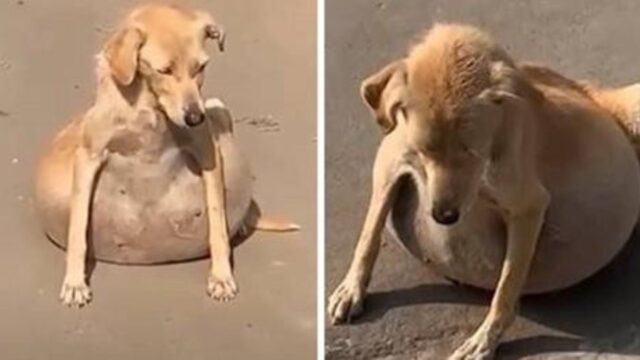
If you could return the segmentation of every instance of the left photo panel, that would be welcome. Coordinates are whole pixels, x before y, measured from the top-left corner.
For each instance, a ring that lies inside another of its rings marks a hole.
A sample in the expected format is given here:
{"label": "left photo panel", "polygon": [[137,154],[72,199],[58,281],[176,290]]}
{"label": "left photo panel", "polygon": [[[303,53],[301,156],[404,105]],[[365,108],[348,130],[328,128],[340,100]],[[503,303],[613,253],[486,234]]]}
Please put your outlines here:
{"label": "left photo panel", "polygon": [[0,226],[4,232],[0,262],[1,357],[9,359],[203,359],[207,358],[316,359],[317,179],[316,1],[258,0],[250,3],[227,1],[181,1],[178,6],[163,2],[10,0],[0,3],[0,159],[5,175],[0,178]]}

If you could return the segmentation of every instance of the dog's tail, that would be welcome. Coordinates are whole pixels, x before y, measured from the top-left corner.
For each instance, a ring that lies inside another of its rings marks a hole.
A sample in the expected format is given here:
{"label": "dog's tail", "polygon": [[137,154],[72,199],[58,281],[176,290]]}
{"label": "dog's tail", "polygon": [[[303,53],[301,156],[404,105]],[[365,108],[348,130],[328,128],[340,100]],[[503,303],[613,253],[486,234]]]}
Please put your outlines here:
{"label": "dog's tail", "polygon": [[290,232],[297,231],[301,229],[300,225],[289,221],[271,218],[266,218],[262,217],[257,219],[253,226],[255,230],[274,232]]}
{"label": "dog's tail", "polygon": [[249,230],[254,230],[274,232],[291,232],[300,230],[301,226],[293,222],[287,220],[263,216],[254,200],[252,202],[245,220],[245,227]]}
{"label": "dog's tail", "polygon": [[626,87],[604,89],[591,86],[585,86],[585,89],[596,103],[614,116],[625,132],[629,135],[631,140],[636,144],[640,141],[640,82]]}

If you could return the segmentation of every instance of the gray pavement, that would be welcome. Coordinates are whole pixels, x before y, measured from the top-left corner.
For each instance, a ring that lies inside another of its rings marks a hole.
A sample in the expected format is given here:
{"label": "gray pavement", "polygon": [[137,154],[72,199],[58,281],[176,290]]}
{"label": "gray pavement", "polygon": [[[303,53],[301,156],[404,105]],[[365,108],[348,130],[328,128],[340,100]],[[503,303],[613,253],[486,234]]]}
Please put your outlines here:
{"label": "gray pavement", "polygon": [[[435,21],[450,21],[470,23],[488,30],[516,58],[542,62],[574,78],[595,79],[605,84],[618,85],[640,81],[640,2],[632,0],[608,1],[566,0],[562,1],[548,0],[455,1],[327,0],[326,22],[326,235],[326,291],[328,296],[346,271],[368,202],[373,157],[380,138],[378,130],[358,95],[359,84],[362,79],[395,58],[402,56],[412,39]],[[442,359],[468,336],[485,316],[490,294],[454,285],[441,278],[401,251],[395,243],[385,242],[365,305],[365,315],[353,324],[328,328],[326,350],[328,359],[366,358],[399,359]],[[589,359],[640,358],[640,265],[640,242],[634,240],[613,264],[590,280],[568,291],[523,299],[521,314],[506,335],[498,353],[500,359],[536,358],[541,359]]]}

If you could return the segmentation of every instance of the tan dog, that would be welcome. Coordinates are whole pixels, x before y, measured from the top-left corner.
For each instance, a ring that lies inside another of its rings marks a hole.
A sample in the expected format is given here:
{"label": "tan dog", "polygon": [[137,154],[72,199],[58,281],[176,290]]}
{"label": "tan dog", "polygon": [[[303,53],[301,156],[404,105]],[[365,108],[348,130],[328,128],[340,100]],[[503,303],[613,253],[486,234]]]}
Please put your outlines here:
{"label": "tan dog", "polygon": [[421,42],[412,48],[408,56],[389,65],[362,83],[362,95],[385,134],[375,160],[371,201],[350,268],[342,282],[329,299],[328,310],[332,323],[347,321],[360,312],[380,245],[380,235],[386,218],[392,234],[420,259],[428,260],[447,277],[475,286],[496,290],[488,315],[474,334],[456,350],[451,359],[491,359],[500,337],[515,317],[518,299],[522,293],[545,292],[570,286],[586,278],[607,264],[629,238],[640,212],[640,172],[634,152],[622,130],[634,135],[640,120],[640,86],[608,90],[574,82],[544,67],[517,64],[485,34],[471,27],[456,25],[435,25]]}
{"label": "tan dog", "polygon": [[214,39],[222,52],[225,38],[224,32],[207,13],[151,4],[134,10],[108,40],[98,58],[98,86],[95,103],[91,109],[60,132],[40,162],[37,178],[37,203],[47,233],[54,241],[67,248],[66,271],[60,297],[64,304],[82,306],[92,297],[87,282],[86,260],[89,250],[98,259],[122,263],[157,263],[183,260],[210,254],[212,262],[208,283],[208,293],[217,300],[230,300],[238,291],[232,274],[230,237],[246,225],[269,230],[294,230],[295,224],[260,221],[251,209],[251,172],[233,142],[231,116],[219,100],[203,101],[201,94],[204,72],[209,59],[205,47],[206,39]]}

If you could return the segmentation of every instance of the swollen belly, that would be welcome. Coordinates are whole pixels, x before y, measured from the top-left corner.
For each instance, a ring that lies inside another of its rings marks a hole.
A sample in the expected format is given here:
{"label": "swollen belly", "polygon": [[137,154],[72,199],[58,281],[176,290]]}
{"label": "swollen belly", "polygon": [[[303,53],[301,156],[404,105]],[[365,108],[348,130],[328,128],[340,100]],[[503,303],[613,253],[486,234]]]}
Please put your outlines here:
{"label": "swollen belly", "polygon": [[[88,235],[90,254],[99,260],[130,264],[148,264],[181,261],[203,257],[209,254],[207,215],[203,182],[195,169],[177,150],[173,149],[164,154],[158,162],[148,163],[134,159],[113,155],[99,175],[95,190]],[[242,225],[252,198],[252,181],[248,166],[233,146],[223,146],[223,155],[227,160],[225,164],[225,182],[227,219],[230,236],[234,235]],[[63,223],[68,223],[68,207],[60,201],[56,211],[49,209],[48,233],[53,241],[65,248],[68,229],[58,226],[61,218]]]}
{"label": "swollen belly", "polygon": [[[552,201],[546,214],[545,221],[525,288],[525,293],[539,293],[557,290],[571,286],[589,277],[609,263],[621,249],[629,238],[637,218],[639,193],[636,172],[628,174],[621,174],[622,181],[590,197],[580,190],[586,187],[577,186],[575,191],[552,192]],[[503,263],[506,241],[506,226],[494,204],[480,198],[469,212],[456,224],[450,227],[439,225],[433,220],[419,199],[417,182],[408,176],[403,178],[398,197],[387,221],[387,228],[392,234],[411,254],[429,264],[442,275],[462,283],[486,289],[495,289]]]}

